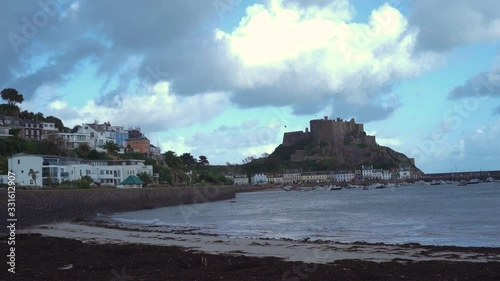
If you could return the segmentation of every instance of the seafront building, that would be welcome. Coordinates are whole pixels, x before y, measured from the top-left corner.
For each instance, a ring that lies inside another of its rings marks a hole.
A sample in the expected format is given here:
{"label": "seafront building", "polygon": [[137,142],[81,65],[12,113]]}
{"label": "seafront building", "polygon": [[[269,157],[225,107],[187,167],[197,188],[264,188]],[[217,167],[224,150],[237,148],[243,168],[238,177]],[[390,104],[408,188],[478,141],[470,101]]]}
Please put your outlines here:
{"label": "seafront building", "polygon": [[8,163],[9,171],[16,175],[16,184],[23,186],[39,186],[53,184],[60,184],[66,181],[71,181],[78,180],[85,176],[91,177],[95,183],[100,185],[119,186],[129,175],[137,175],[143,172],[147,173],[151,178],[155,177],[152,165],[144,165],[144,160],[86,160],[74,158],[44,155],[21,154],[17,154],[7,159]]}

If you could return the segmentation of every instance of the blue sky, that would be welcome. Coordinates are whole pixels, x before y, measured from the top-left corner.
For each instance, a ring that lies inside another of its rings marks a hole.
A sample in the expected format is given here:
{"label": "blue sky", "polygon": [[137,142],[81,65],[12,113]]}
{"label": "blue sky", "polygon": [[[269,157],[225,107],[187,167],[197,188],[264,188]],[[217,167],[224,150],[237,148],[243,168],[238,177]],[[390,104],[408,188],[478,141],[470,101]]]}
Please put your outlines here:
{"label": "blue sky", "polygon": [[393,0],[389,1],[339,0],[193,1],[105,1],[43,0],[38,1],[6,1],[0,4],[0,31],[6,38],[0,45],[0,86],[17,88],[26,98],[21,108],[60,117],[68,127],[96,120],[124,126],[140,126],[154,144],[160,144],[163,151],[189,152],[196,156],[205,154],[212,164],[239,163],[247,156],[273,152],[286,131],[304,130],[311,120],[325,116],[348,119],[352,117],[365,124],[365,131],[376,136],[378,142],[415,158],[417,166],[427,173],[472,170],[500,170],[500,151],[497,147],[500,129],[500,4],[496,0],[471,1]]}

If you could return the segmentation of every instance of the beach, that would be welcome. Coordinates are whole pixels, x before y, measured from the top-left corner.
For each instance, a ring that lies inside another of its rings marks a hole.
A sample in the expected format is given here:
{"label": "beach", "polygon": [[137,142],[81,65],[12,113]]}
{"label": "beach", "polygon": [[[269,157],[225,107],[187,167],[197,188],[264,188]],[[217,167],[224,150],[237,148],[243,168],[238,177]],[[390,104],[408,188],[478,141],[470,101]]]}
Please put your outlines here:
{"label": "beach", "polygon": [[6,280],[500,280],[500,248],[432,246],[423,246],[416,244],[395,245],[359,243],[339,243],[323,241],[293,241],[286,239],[252,239],[230,238],[213,235],[188,234],[180,232],[154,232],[112,228],[89,224],[85,222],[71,222],[32,227],[21,231],[17,240],[16,274],[10,274]]}

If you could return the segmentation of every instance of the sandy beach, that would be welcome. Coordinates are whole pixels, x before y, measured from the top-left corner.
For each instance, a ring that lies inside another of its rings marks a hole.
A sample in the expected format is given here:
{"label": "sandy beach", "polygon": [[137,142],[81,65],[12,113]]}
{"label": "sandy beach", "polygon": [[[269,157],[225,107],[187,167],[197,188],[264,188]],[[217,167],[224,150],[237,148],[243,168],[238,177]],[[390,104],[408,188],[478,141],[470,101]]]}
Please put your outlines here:
{"label": "sandy beach", "polygon": [[19,234],[17,250],[18,255],[16,273],[3,280],[500,280],[500,248],[451,247],[423,246],[416,244],[393,245],[356,243],[345,243],[258,239],[229,238],[212,235],[196,235],[179,232],[153,232],[111,228],[74,222],[44,225],[22,230]]}

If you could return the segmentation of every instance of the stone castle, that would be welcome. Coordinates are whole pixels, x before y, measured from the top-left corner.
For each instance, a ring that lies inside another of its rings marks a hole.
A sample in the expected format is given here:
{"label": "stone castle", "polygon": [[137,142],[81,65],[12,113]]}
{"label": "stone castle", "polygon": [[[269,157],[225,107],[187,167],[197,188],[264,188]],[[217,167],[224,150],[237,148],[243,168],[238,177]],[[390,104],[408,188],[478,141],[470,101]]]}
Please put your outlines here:
{"label": "stone castle", "polygon": [[326,115],[324,119],[312,120],[310,122],[310,132],[307,127],[304,132],[302,131],[288,132],[284,134],[283,141],[283,146],[291,146],[297,142],[306,141],[311,141],[317,144],[325,143],[332,147],[335,146],[341,146],[347,144],[353,144],[370,146],[377,145],[376,143],[375,136],[368,136],[364,130],[363,124],[357,124],[353,118],[349,121],[344,121],[340,118],[330,121]]}

